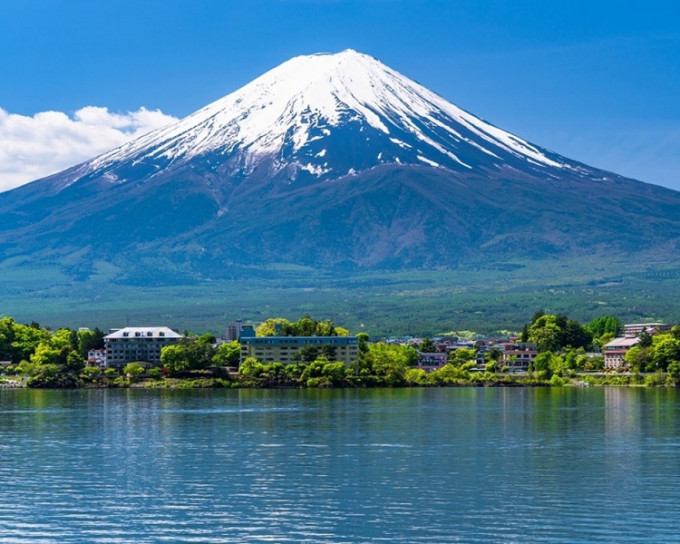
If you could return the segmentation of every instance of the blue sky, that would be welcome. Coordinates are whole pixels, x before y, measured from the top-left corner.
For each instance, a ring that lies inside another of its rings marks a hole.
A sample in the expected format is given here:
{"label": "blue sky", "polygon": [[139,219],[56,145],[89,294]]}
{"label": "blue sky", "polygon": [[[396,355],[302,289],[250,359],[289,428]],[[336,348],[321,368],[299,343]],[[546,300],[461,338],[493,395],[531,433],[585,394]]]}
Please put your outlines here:
{"label": "blue sky", "polygon": [[[236,89],[267,70],[296,55],[352,48],[373,56],[485,120],[568,157],[649,182],[680,189],[680,8],[669,0],[627,1],[429,0],[273,0],[267,1],[85,0],[0,0],[0,184],[19,184],[18,168],[24,177],[33,175],[30,162],[45,163],[55,137],[45,143],[42,154],[33,152],[47,121],[80,144],[79,154],[101,152],[82,143],[91,137],[74,125],[101,122],[107,138],[97,146],[118,145],[119,139],[155,126],[168,116],[181,117]],[[64,164],[77,159],[66,150],[67,135],[57,153]],[[62,112],[61,116],[35,116],[46,111]]]}

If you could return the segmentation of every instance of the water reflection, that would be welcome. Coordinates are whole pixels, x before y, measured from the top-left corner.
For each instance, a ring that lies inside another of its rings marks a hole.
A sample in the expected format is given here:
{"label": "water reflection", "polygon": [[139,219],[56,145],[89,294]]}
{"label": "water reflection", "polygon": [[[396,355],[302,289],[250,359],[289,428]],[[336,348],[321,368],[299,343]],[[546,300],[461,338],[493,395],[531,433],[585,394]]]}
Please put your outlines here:
{"label": "water reflection", "polygon": [[669,542],[674,540],[680,495],[678,399],[675,390],[462,388],[452,389],[265,391],[239,390],[193,391],[0,391],[0,542],[381,542]]}

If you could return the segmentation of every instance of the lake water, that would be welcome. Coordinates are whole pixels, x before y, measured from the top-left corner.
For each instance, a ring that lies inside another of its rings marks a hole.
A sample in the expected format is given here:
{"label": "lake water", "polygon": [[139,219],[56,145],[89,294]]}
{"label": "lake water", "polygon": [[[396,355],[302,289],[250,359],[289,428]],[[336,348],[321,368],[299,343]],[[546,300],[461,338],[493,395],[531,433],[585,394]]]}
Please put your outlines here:
{"label": "lake water", "polygon": [[0,543],[19,543],[360,543],[364,542],[443,543],[539,542],[572,543],[680,542],[680,395],[676,390],[609,388],[605,389],[456,388],[450,389],[336,390],[233,390],[171,391],[107,390],[50,391],[0,390]]}

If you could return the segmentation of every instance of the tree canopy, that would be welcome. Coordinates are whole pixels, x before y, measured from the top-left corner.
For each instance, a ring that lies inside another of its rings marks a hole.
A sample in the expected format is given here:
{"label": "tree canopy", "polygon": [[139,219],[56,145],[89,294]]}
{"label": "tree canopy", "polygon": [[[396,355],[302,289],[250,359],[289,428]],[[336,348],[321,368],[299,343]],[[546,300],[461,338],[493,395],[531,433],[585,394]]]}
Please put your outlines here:
{"label": "tree canopy", "polygon": [[567,347],[577,348],[589,346],[592,341],[592,334],[576,321],[568,318],[565,314],[546,314],[541,311],[534,314],[534,319],[530,325],[526,327],[522,335],[522,340],[535,343],[539,351],[558,351]]}
{"label": "tree canopy", "polygon": [[284,318],[269,318],[257,327],[255,332],[257,336],[348,336],[348,331],[341,327],[336,327],[331,320],[317,321],[313,319],[308,315],[306,315],[296,321],[292,322]]}

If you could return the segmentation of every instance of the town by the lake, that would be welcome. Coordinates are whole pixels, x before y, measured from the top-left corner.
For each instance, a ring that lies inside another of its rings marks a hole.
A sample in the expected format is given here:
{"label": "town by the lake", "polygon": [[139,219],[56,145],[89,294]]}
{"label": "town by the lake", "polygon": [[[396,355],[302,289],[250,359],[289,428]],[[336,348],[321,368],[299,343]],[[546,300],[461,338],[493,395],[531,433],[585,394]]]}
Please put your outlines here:
{"label": "town by the lake", "polygon": [[564,315],[537,311],[519,333],[494,336],[448,334],[432,337],[403,336],[372,339],[365,333],[354,334],[327,319],[318,321],[307,315],[295,321],[275,317],[258,324],[238,320],[224,328],[224,335],[183,333],[167,326],[132,326],[106,331],[87,328],[51,330],[36,323],[20,324],[10,317],[0,318],[0,387],[57,388],[102,387],[141,388],[308,387],[313,388],[431,386],[574,386],[611,385],[676,386],[680,381],[680,327],[661,322],[624,323],[614,316],[602,316],[584,325]]}

